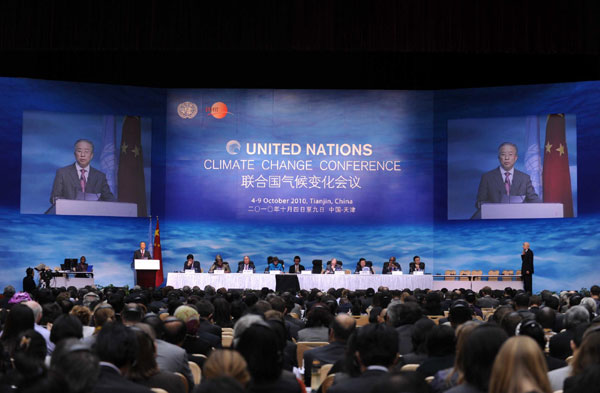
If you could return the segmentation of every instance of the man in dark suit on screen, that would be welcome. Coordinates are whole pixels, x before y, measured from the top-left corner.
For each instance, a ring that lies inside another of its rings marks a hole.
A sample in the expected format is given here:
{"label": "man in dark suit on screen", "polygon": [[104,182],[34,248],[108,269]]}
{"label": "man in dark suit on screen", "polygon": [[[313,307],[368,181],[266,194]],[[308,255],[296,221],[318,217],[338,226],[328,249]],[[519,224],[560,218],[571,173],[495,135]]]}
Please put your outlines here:
{"label": "man in dark suit on screen", "polygon": [[529,175],[514,168],[514,166],[518,158],[518,150],[515,144],[508,142],[503,142],[498,149],[498,157],[500,166],[482,175],[478,189],[476,205],[477,211],[472,218],[480,218],[480,212],[481,204],[486,203],[542,203],[533,186]]}
{"label": "man in dark suit on screen", "polygon": [[534,255],[532,251],[528,242],[523,242],[523,250],[521,256],[522,261],[521,272],[524,285],[524,290],[529,293],[532,293],[532,276],[534,272],[534,265],[533,261],[534,259]]}
{"label": "man in dark suit on screen", "polygon": [[117,201],[112,193],[106,179],[106,175],[102,172],[90,166],[90,163],[94,155],[94,147],[91,141],[85,139],[81,139],[76,142],[74,147],[75,163],[59,169],[56,172],[50,199],[50,203],[54,204],[57,199],[86,199],[85,194],[96,194],[98,200],[105,201]]}

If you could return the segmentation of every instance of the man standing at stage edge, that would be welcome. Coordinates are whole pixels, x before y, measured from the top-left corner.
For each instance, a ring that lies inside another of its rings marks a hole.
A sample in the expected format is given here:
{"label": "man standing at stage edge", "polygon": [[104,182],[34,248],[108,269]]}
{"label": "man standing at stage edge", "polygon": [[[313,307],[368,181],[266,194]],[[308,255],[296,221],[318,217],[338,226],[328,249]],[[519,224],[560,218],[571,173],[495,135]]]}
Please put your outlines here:
{"label": "man standing at stage edge", "polygon": [[534,265],[533,261],[535,256],[530,248],[529,242],[523,242],[523,250],[521,256],[522,261],[521,272],[524,285],[524,290],[529,293],[532,293],[532,276],[534,272]]}

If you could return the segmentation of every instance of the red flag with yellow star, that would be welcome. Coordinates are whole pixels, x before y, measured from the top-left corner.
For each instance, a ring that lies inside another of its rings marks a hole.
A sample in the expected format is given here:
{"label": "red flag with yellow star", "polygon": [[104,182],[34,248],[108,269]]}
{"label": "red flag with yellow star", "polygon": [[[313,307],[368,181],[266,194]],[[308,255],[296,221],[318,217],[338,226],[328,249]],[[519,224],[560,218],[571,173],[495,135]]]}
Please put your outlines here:
{"label": "red flag with yellow star", "polygon": [[141,121],[139,116],[126,116],[123,123],[119,157],[118,178],[118,200],[121,202],[128,202],[137,204],[138,217],[144,217],[148,216],[146,205],[145,180],[144,172],[143,157],[141,142]]}
{"label": "red flag with yellow star", "polygon": [[543,202],[562,203],[564,211],[564,217],[574,217],[573,207],[571,181],[569,167],[568,152],[566,140],[566,130],[564,114],[552,114],[548,116],[544,149],[543,178]]}
{"label": "red flag with yellow star", "polygon": [[157,216],[157,220],[156,229],[154,234],[153,253],[154,259],[160,261],[160,269],[156,272],[155,283],[155,288],[157,288],[163,283],[164,279],[163,267],[162,258],[162,254],[160,240],[159,221]]}

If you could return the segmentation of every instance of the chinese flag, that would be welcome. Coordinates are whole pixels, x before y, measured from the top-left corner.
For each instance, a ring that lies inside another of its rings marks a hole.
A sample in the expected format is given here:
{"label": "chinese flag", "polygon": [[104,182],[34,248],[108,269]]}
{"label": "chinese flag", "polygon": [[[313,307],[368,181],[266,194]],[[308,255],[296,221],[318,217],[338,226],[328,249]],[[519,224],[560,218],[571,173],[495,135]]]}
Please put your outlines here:
{"label": "chinese flag", "polygon": [[163,283],[164,279],[163,273],[162,254],[160,240],[159,225],[158,216],[157,218],[157,223],[155,232],[154,236],[153,251],[153,256],[155,260],[160,260],[160,269],[156,272],[155,283],[155,288],[157,288]]}
{"label": "chinese flag", "polygon": [[544,149],[543,178],[543,202],[562,203],[564,211],[564,217],[573,217],[573,208],[571,182],[569,168],[568,152],[566,140],[565,121],[564,114],[550,114],[547,121]]}
{"label": "chinese flag", "polygon": [[119,156],[118,179],[118,198],[120,202],[125,202],[136,203],[138,208],[138,217],[143,217],[147,216],[146,202],[145,183],[142,148],[141,143],[141,122],[139,117],[133,116],[126,116],[123,125]]}

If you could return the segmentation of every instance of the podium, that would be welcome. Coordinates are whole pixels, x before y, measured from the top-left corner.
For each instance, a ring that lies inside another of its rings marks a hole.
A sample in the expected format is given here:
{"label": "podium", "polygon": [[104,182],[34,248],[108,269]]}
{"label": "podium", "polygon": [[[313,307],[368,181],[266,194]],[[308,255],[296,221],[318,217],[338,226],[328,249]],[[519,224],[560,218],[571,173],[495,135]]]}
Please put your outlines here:
{"label": "podium", "polygon": [[108,216],[127,217],[137,217],[137,203],[97,201],[81,200],[57,199],[54,205],[48,210],[47,214],[66,215]]}
{"label": "podium", "polygon": [[144,288],[155,287],[155,281],[156,273],[160,268],[160,260],[140,259],[134,259],[134,268],[136,272],[136,280],[137,284]]}
{"label": "podium", "polygon": [[544,218],[562,218],[564,214],[563,211],[563,203],[557,203],[485,203],[481,205],[481,219],[499,219]]}

